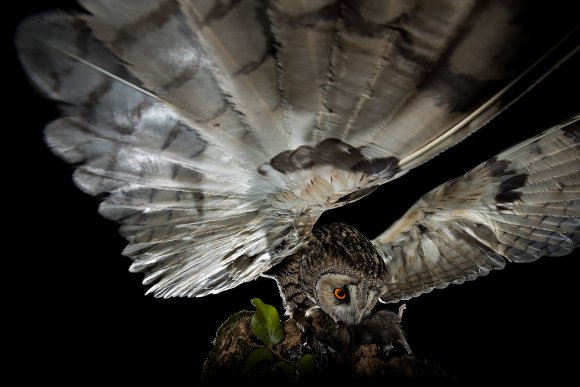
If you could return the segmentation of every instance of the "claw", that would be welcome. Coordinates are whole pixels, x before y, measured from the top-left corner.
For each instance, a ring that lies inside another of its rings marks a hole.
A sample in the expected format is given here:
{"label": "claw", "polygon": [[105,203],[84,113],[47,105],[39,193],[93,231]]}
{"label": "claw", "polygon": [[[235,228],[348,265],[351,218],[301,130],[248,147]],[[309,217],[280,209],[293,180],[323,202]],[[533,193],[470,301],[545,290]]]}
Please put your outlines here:
{"label": "claw", "polygon": [[308,326],[304,329],[300,339],[301,343],[302,346],[309,349],[313,348],[313,344],[315,336],[315,333],[310,324],[309,326]]}
{"label": "claw", "polygon": [[399,308],[398,313],[399,322],[402,321],[403,313],[406,309],[407,308],[406,304],[401,304]]}
{"label": "claw", "polygon": [[295,321],[295,322],[298,327],[302,332],[300,339],[301,345],[304,347],[311,349],[314,337],[314,329],[312,323],[312,318],[304,316],[299,319]]}

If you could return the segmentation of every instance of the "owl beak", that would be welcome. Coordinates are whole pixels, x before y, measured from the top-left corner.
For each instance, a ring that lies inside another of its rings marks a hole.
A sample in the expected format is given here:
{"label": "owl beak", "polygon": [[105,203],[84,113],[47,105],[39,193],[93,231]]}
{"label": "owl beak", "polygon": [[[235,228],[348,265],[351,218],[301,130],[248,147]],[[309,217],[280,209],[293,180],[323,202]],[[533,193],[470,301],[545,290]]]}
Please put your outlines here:
{"label": "owl beak", "polygon": [[347,324],[350,325],[358,325],[366,315],[362,309],[356,308],[351,311],[350,317],[348,320]]}
{"label": "owl beak", "polygon": [[369,290],[371,291],[368,291],[367,302],[365,305],[361,305],[361,307],[358,311],[358,320],[356,324],[359,324],[362,320],[365,317],[371,313],[377,302],[377,292],[373,290]]}

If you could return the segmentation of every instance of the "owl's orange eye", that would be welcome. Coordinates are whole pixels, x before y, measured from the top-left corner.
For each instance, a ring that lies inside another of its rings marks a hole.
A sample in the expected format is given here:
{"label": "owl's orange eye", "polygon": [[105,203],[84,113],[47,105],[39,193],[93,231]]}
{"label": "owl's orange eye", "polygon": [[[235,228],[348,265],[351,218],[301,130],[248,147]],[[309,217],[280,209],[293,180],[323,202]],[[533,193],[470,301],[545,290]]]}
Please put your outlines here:
{"label": "owl's orange eye", "polygon": [[334,290],[334,294],[337,299],[341,300],[345,300],[347,296],[347,295],[346,291],[341,288],[335,288]]}

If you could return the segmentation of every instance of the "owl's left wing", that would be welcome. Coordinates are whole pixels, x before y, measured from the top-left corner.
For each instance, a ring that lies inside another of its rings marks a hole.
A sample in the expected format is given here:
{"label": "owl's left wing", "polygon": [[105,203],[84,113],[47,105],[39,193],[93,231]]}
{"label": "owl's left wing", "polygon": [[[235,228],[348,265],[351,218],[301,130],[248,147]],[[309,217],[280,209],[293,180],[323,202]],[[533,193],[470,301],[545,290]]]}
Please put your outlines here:
{"label": "owl's left wing", "polygon": [[372,241],[387,263],[389,272],[381,300],[388,303],[411,298],[438,288],[444,288],[450,284],[459,284],[487,274],[490,270],[503,268],[506,260],[514,262],[531,262],[543,256],[559,256],[567,254],[580,245],[580,115],[566,122],[503,152],[465,174],[442,185],[426,194],[395,224]]}
{"label": "owl's left wing", "polygon": [[[222,57],[250,63],[264,49],[248,39],[243,50],[237,45],[238,29],[230,29],[227,22],[189,26],[182,7],[175,1],[152,1],[114,2],[85,2],[95,14],[51,12],[30,17],[19,26],[16,43],[23,65],[35,86],[45,95],[57,103],[63,116],[46,126],[45,138],[52,151],[75,168],[74,181],[83,191],[103,200],[99,208],[100,215],[120,223],[120,233],[130,242],[122,253],[133,260],[130,270],[145,274],[144,285],[151,285],[149,292],[161,297],[200,296],[223,291],[256,278],[299,247],[322,212],[331,206],[345,204],[369,192],[378,181],[369,171],[379,168],[381,178],[389,178],[399,171],[397,163],[387,156],[375,164],[343,143],[330,139],[273,157],[285,143],[285,136],[275,131],[283,122],[274,108],[279,100],[265,91],[276,87],[275,78],[265,77],[274,73],[273,58],[266,58],[266,75],[257,70],[249,75],[239,71],[221,72],[215,64]],[[240,22],[239,18],[253,20],[255,2],[246,2],[245,6],[232,11],[227,20]],[[275,169],[276,161],[288,169],[298,163],[302,168],[287,174]],[[230,45],[226,48],[216,42],[203,46],[202,41],[219,36]],[[206,3],[195,2],[200,8]]]}

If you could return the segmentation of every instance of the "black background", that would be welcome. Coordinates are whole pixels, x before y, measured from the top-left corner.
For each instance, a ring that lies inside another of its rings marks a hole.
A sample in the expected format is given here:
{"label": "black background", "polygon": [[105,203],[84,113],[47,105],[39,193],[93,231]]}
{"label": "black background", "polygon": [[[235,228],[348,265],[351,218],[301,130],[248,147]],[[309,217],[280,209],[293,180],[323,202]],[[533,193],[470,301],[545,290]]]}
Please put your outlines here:
{"label": "black background", "polygon": [[[97,215],[97,201],[76,189],[71,182],[71,168],[51,154],[42,141],[42,127],[57,115],[49,102],[39,97],[29,86],[17,62],[12,45],[12,32],[19,19],[46,7],[19,2],[13,5],[3,38],[9,55],[5,59],[11,66],[3,71],[8,87],[3,126],[3,227],[3,244],[5,313],[3,318],[8,324],[9,353],[22,381],[34,378],[60,382],[163,380],[190,379],[189,384],[195,384],[217,327],[232,313],[242,309],[251,309],[250,298],[257,297],[281,307],[274,281],[261,279],[224,293],[199,299],[157,299],[144,295],[141,276],[127,272],[130,261],[121,255],[125,242],[116,232],[117,226]],[[417,356],[439,364],[465,381],[536,380],[540,378],[564,380],[577,374],[578,348],[577,279],[580,255],[577,251],[569,256],[543,259],[533,264],[513,265],[476,281],[430,293],[409,301],[403,324],[410,344]],[[321,222],[342,221],[353,225],[370,238],[375,237],[400,216],[422,194],[451,178],[463,173],[507,147],[580,111],[580,63],[577,55],[479,132],[437,158],[383,187],[362,201],[324,215]],[[71,6],[72,2],[50,2],[57,5]]]}

